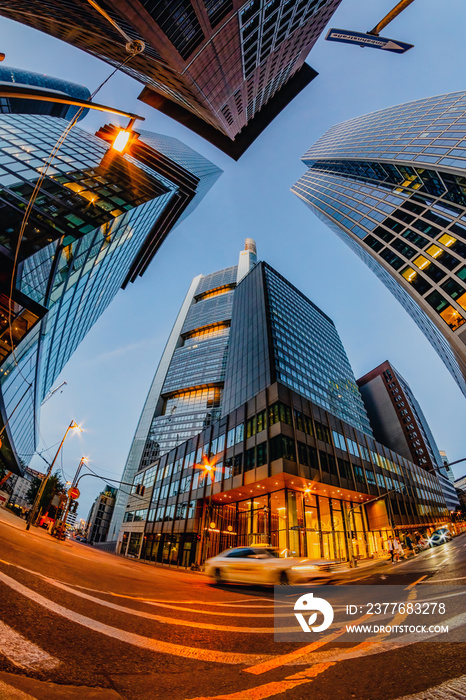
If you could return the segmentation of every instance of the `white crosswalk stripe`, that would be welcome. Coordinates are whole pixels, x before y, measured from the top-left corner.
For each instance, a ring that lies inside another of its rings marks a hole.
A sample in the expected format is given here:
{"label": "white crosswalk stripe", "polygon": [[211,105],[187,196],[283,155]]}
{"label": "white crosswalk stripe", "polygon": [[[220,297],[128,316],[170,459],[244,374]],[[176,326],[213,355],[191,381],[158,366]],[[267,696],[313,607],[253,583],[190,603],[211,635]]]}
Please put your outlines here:
{"label": "white crosswalk stripe", "polygon": [[142,636],[131,632],[126,632],[73,611],[48,599],[23,585],[14,579],[0,572],[0,581],[11,588],[17,593],[53,612],[73,622],[117,640],[158,653],[163,653],[175,656],[211,662],[231,664],[248,664],[259,663],[267,658],[267,655],[261,655],[236,652],[220,651],[195,647],[190,647]]}
{"label": "white crosswalk stripe", "polygon": [[29,641],[17,632],[0,621],[0,653],[2,654],[17,667],[29,670],[50,670],[57,667],[60,662],[33,643]]}

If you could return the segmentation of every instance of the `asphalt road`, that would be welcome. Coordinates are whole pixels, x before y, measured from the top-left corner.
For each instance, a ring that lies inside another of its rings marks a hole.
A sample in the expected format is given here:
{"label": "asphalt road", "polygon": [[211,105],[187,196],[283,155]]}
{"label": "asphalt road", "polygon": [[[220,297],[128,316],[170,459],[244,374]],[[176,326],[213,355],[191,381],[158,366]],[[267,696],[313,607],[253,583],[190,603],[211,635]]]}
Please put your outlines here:
{"label": "asphalt road", "polygon": [[[388,643],[383,635],[360,642],[343,642],[338,638],[339,622],[335,622],[320,639],[303,634],[302,642],[274,642],[274,591],[265,587],[213,586],[203,574],[172,570],[117,557],[73,541],[59,542],[39,530],[24,531],[25,523],[8,512],[0,510],[0,700],[81,698],[85,700],[136,699],[173,700],[259,700],[266,698],[329,700],[387,700],[409,697],[436,700],[466,698],[465,627],[464,597],[450,597],[456,607],[449,619],[454,621],[452,635],[426,642],[408,634],[396,645]],[[447,596],[447,587],[466,585],[466,535],[461,535],[451,542],[398,564],[383,563],[342,574],[318,584],[345,585],[401,585],[413,601],[424,600],[425,583],[438,583]],[[285,590],[291,606],[304,589],[298,587]],[[385,621],[400,624],[405,618],[398,614]],[[281,608],[295,622],[289,608]]]}

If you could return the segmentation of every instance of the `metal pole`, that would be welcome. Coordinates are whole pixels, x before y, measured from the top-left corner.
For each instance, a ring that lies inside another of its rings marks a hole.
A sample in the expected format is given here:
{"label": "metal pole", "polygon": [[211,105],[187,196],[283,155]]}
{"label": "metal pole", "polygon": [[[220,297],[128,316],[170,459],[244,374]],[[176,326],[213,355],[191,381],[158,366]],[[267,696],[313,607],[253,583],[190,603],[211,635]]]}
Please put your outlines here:
{"label": "metal pole", "polygon": [[77,428],[78,426],[73,420],[68,427],[60,444],[57,451],[41,484],[36,495],[33,505],[29,513],[28,519],[27,521],[26,530],[29,530],[31,525],[35,519],[37,510],[46,485],[59,454],[69,431],[76,426]]}
{"label": "metal pole", "polygon": [[0,97],[12,99],[21,99],[45,102],[50,102],[80,107],[86,109],[90,109],[126,117],[132,120],[146,120],[141,116],[106,106],[101,104],[75,98],[70,98],[52,95],[45,93],[41,94],[37,91],[28,90],[27,88],[17,88],[13,87],[3,87],[0,91]]}
{"label": "metal pole", "polygon": [[371,34],[369,35],[379,36],[380,31],[384,28],[394,19],[407,7],[415,0],[402,0],[370,31],[366,33]]}
{"label": "metal pole", "polygon": [[[62,527],[64,532],[66,530],[66,526],[67,518],[71,505],[72,499],[68,496],[65,508],[64,516],[59,525],[55,527],[53,533],[59,528],[57,527]],[[71,488],[75,487],[82,467],[87,458],[82,457],[80,461],[76,472],[70,487]]]}

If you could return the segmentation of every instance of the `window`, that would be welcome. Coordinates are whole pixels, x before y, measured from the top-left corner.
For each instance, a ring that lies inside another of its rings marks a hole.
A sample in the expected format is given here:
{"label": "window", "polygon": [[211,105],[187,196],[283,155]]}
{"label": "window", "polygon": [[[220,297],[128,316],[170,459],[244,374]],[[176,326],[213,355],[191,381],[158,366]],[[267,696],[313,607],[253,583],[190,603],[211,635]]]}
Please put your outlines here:
{"label": "window", "polygon": [[255,468],[255,448],[250,448],[252,449],[247,450],[245,454],[245,471],[247,471]]}
{"label": "window", "polygon": [[299,442],[297,443],[298,449],[298,460],[300,464],[307,466],[309,466],[309,461],[307,447],[308,446],[303,443]]}
{"label": "window", "polygon": [[296,462],[295,441],[281,434],[270,441],[271,457],[271,461],[281,458]]}
{"label": "window", "polygon": [[317,421],[315,421],[316,435],[317,438],[327,443],[328,444],[332,444],[328,427],[324,425]]}
{"label": "window", "polygon": [[342,450],[347,451],[345,440],[344,436],[336,431],[332,431],[335,446]]}
{"label": "window", "polygon": [[263,465],[267,463],[267,444],[268,443],[264,442],[257,445],[257,465],[258,467]]}

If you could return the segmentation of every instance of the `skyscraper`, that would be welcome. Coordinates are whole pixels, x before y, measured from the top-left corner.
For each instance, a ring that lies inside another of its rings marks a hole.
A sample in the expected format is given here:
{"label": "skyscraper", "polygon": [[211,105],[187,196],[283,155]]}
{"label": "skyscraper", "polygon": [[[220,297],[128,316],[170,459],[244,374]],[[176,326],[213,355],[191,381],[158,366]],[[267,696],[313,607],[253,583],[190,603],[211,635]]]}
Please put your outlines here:
{"label": "skyscraper", "polygon": [[[231,412],[278,380],[367,434],[373,434],[347,357],[333,322],[307,298],[265,262],[257,263],[255,241],[246,238],[245,250],[241,251],[238,265],[194,279],[179,313],[156,373],[144,407],[123,474],[122,481],[130,484],[138,471],[217,420]],[[119,532],[129,491],[122,487],[118,495],[109,535],[110,539]]]}
{"label": "skyscraper", "polygon": [[450,480],[431,430],[420,406],[407,382],[393,366],[387,361],[357,380],[374,433],[375,438],[395,451],[428,471],[437,473],[448,510],[455,510],[459,504],[454,487]]}
{"label": "skyscraper", "polygon": [[[197,434],[220,417],[234,293],[237,284],[247,273],[257,261],[254,241],[247,238],[245,248],[240,254],[238,264],[207,275],[199,275],[193,279],[174,325],[155,375],[141,415],[123,473],[122,482],[131,483],[136,472],[190,437]],[[122,486],[118,493],[109,535],[110,539],[117,536],[123,520],[129,489]]]}
{"label": "skyscraper", "polygon": [[[246,255],[238,265],[194,280],[176,322],[144,408],[122,480],[133,484],[121,494],[119,513],[115,513],[108,536],[121,554],[188,566],[229,547],[268,544],[293,555],[328,558],[373,557],[384,555],[388,535],[418,528],[433,529],[447,520],[448,514],[438,478],[374,439],[366,411],[341,341],[331,319],[266,262],[255,262],[253,241],[248,241]],[[212,388],[214,403],[207,405]]]}
{"label": "skyscraper", "polygon": [[[66,96],[81,100],[88,100],[91,92],[84,86],[50,76],[31,72],[16,68],[0,65],[0,90],[8,87],[11,91],[11,97],[0,97],[0,114],[6,114],[11,113],[48,115],[71,120],[80,108],[75,106],[45,101],[20,99],[14,97],[14,90],[24,94],[28,92],[44,95],[48,92],[51,96]],[[79,120],[83,119],[89,110],[84,109],[80,115]]]}
{"label": "skyscraper", "polygon": [[[68,124],[65,120],[43,115],[0,114],[0,206],[1,210],[0,237],[1,250],[0,307],[0,402],[2,425],[2,461],[11,470],[21,472],[21,461],[28,462],[36,448],[40,405],[58,375],[74,351],[120,288],[143,272],[168,233],[199,201],[221,172],[217,167],[176,140],[145,132],[131,146],[128,153],[121,155],[109,148],[115,127],[103,127],[96,136],[74,127],[67,136],[46,175],[17,248],[25,207],[54,146]],[[15,274],[12,297],[10,287],[14,268]],[[17,266],[12,265],[17,254]]]}
{"label": "skyscraper", "polygon": [[347,243],[384,283],[406,309],[434,347],[466,396],[466,210],[466,150],[461,146],[466,134],[466,92],[458,92],[415,101],[353,119],[331,128],[301,158],[308,169],[292,189],[329,227]]}
{"label": "skyscraper", "polygon": [[[146,48],[121,68],[146,86],[140,98],[202,135],[234,158],[238,158],[268,124],[317,74],[304,61],[341,0],[204,0],[115,0],[111,3],[99,0],[100,7],[133,39],[143,40]],[[7,0],[0,6],[0,14],[46,32],[114,65],[119,65],[128,58],[122,38],[112,25],[86,0],[51,0],[45,5],[37,0]]]}

